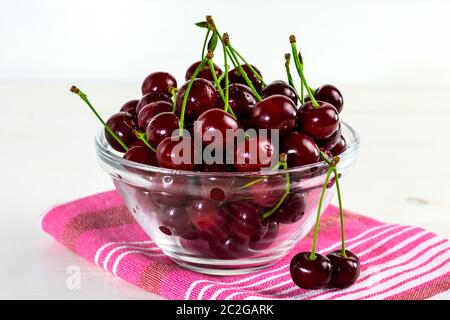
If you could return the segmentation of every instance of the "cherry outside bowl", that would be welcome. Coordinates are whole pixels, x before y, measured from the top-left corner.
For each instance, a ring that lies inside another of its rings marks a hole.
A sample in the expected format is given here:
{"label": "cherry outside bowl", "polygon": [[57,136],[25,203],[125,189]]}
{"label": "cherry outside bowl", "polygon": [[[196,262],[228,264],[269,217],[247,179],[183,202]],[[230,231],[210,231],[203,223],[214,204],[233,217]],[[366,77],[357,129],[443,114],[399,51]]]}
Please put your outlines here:
{"label": "cherry outside bowl", "polygon": [[[111,177],[125,204],[135,219],[161,250],[174,261],[185,268],[206,274],[227,275],[250,273],[271,266],[287,255],[296,243],[302,240],[314,225],[319,199],[327,168],[325,162],[291,168],[286,171],[236,172],[195,172],[166,169],[137,163],[124,159],[122,154],[109,147],[102,129],[96,137],[96,150],[102,167]],[[359,146],[359,136],[347,123],[342,122],[342,133],[347,143],[347,150],[340,155],[339,171],[344,178],[355,162]],[[260,221],[253,215],[269,210],[285,189],[284,178],[287,171],[290,175],[291,189],[286,201],[292,201],[278,217],[274,214],[266,221]],[[265,176],[264,186],[255,188],[241,188],[245,183]],[[326,191],[323,204],[323,211],[327,208],[335,192],[333,183]],[[293,217],[288,216],[293,211]]]}

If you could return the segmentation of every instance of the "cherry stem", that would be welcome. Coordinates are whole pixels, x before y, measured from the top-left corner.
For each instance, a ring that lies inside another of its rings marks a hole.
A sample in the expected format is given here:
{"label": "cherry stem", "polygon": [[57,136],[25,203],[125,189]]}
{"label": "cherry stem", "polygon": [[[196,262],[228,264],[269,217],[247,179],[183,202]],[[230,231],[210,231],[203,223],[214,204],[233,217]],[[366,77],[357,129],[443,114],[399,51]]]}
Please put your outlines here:
{"label": "cherry stem", "polygon": [[321,196],[319,202],[318,208],[315,225],[313,241],[312,248],[309,258],[313,262],[316,258],[316,249],[318,233],[320,217],[322,206],[323,201],[325,193],[331,174],[333,170],[332,166],[329,166],[325,180],[325,181],[322,188]]}
{"label": "cherry stem", "polygon": [[177,108],[176,99],[177,101],[177,95],[178,89],[176,88],[169,88],[169,90],[168,90],[172,97],[173,101],[172,112],[175,113]]}
{"label": "cherry stem", "polygon": [[230,113],[235,117],[236,117],[233,111],[229,105],[228,100],[225,95],[221,87],[218,79],[215,73],[214,65],[212,61],[212,59],[208,58],[207,59],[209,67],[210,70],[216,86],[219,92],[219,94],[224,102],[225,107],[224,108],[225,111]]}
{"label": "cherry stem", "polygon": [[340,187],[339,182],[338,173],[336,167],[333,167],[334,176],[336,185],[336,189],[337,193],[339,208],[340,217],[341,235],[341,255],[346,258],[345,242],[344,221],[343,209],[342,202]]}
{"label": "cherry stem", "polygon": [[266,84],[260,74],[254,69],[252,65],[248,63],[242,55],[230,45],[229,46],[230,50],[232,50],[244,63],[251,71],[255,77],[259,79],[264,86],[266,85]]}
{"label": "cherry stem", "polygon": [[197,67],[192,76],[185,91],[181,108],[179,136],[182,137],[183,135],[184,121],[185,115],[185,111],[188,98],[192,85],[198,74],[203,68],[208,58],[206,56]]}
{"label": "cherry stem", "polygon": [[[226,52],[226,46],[222,45],[223,49],[224,60],[224,64],[225,72],[224,71],[225,79],[225,96],[226,102],[225,107],[225,111],[228,112],[228,108],[230,108],[231,109],[229,105],[229,83],[228,64],[228,56]],[[220,85],[220,80],[219,82],[219,87]]]}
{"label": "cherry stem", "polygon": [[208,40],[211,30],[209,28],[206,33],[206,34],[203,45],[202,50],[201,60],[203,60],[205,56],[205,52]]}
{"label": "cherry stem", "polygon": [[[307,83],[307,82],[304,75],[303,68],[303,67],[300,61],[296,44],[296,40],[294,35],[291,35],[290,38],[292,53],[297,71],[301,79],[301,87],[302,85],[301,91],[305,87],[310,97],[313,107],[317,108],[319,105],[316,100],[311,89]],[[303,104],[304,102],[303,95],[302,98],[301,103]]]}
{"label": "cherry stem", "polygon": [[222,46],[223,46],[227,47],[224,49],[229,55],[233,65],[236,67],[238,66],[238,62],[232,59],[234,58],[229,54],[229,49],[225,44],[224,40],[222,36],[219,32],[212,17],[213,16],[206,16],[206,20],[208,27],[208,29],[212,30],[218,37],[222,44]]}
{"label": "cherry stem", "polygon": [[[267,178],[265,177],[261,177],[250,181],[242,186],[238,188],[239,190],[247,188],[256,184]],[[278,170],[281,165],[281,161],[278,161],[276,165],[271,168],[272,171],[274,171]]]}
{"label": "cherry stem", "polygon": [[125,151],[129,151],[127,146],[116,134],[107,124],[98,113],[88,99],[86,94],[79,89],[75,86],[72,86],[70,89],[71,92],[77,94],[88,106],[97,118],[102,124],[104,127],[125,150]]}
{"label": "cherry stem", "polygon": [[[290,178],[289,173],[285,173],[285,191],[283,195],[278,201],[273,208],[266,212],[262,215],[263,219],[265,219],[269,217],[275,212],[276,212],[283,203],[287,196],[290,192]],[[280,160],[279,162],[281,167],[285,170],[289,169],[288,168],[286,160],[286,154],[282,153],[281,155],[280,153]]]}
{"label": "cherry stem", "polygon": [[[294,84],[292,76],[290,70],[290,63],[291,55],[288,53],[286,53],[285,56],[285,67],[289,85],[293,88],[294,92],[296,93],[297,99],[300,99],[300,96],[297,91]],[[301,99],[300,101],[302,101]]]}
{"label": "cherry stem", "polygon": [[139,130],[133,130],[134,135],[140,140],[150,149],[154,152],[156,152],[156,149],[150,145],[147,139],[146,133],[142,132]]}

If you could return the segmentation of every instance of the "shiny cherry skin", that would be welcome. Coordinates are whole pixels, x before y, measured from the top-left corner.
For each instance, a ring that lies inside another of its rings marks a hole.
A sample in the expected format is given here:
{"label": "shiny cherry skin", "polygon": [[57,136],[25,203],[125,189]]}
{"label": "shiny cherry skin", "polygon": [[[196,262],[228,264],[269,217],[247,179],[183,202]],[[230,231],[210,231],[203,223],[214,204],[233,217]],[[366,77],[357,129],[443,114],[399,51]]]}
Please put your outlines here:
{"label": "shiny cherry skin", "polygon": [[275,221],[282,224],[291,224],[295,223],[300,220],[303,216],[305,212],[306,207],[305,200],[303,195],[298,193],[294,193],[287,196],[278,210],[274,212],[270,218]]}
{"label": "shiny cherry skin", "polygon": [[262,89],[261,94],[261,98],[266,98],[273,95],[279,94],[287,97],[291,99],[296,106],[298,102],[298,98],[295,92],[294,88],[292,88],[289,84],[284,81],[280,80],[277,80],[272,82]]}
{"label": "shiny cherry skin", "polygon": [[165,101],[171,104],[173,103],[172,100],[167,94],[158,92],[150,92],[142,97],[136,107],[136,114],[138,115],[141,110],[147,105],[151,103],[161,101]]}
{"label": "shiny cherry skin", "polygon": [[297,113],[297,125],[300,130],[314,139],[323,140],[328,138],[338,130],[339,124],[339,116],[335,107],[327,102],[317,101],[319,105],[316,109],[311,102],[307,102],[300,107]]}
{"label": "shiny cherry skin", "polygon": [[335,146],[330,150],[330,153],[334,156],[335,156],[339,155],[345,151],[347,147],[345,138],[341,135],[340,139],[339,140]]}
{"label": "shiny cherry skin", "polygon": [[179,129],[179,119],[177,115],[172,112],[163,112],[154,116],[148,124],[146,131],[147,135],[148,142],[153,146],[158,146],[161,141],[166,138],[171,136],[174,130]]}
{"label": "shiny cherry skin", "polygon": [[[128,147],[137,139],[133,131],[136,127],[133,115],[129,113],[125,112],[118,112],[109,118],[106,123],[112,130],[123,142]],[[121,145],[105,128],[105,135],[107,140],[111,147],[117,151],[121,152],[125,152],[124,148]]]}
{"label": "shiny cherry skin", "polygon": [[279,223],[275,221],[268,219],[269,220],[268,225],[268,229],[264,237],[258,241],[249,241],[249,245],[250,249],[255,250],[261,250],[265,249],[269,247],[274,243],[277,238],[279,231]]}
{"label": "shiny cherry skin", "polygon": [[145,131],[150,121],[157,115],[164,112],[172,112],[172,108],[173,108],[171,103],[164,101],[156,101],[158,102],[153,102],[149,104],[148,104],[141,109],[137,117],[137,122],[138,126],[140,129]]}
{"label": "shiny cherry skin", "polygon": [[273,95],[262,100],[255,106],[252,113],[251,122],[254,128],[259,129],[278,129],[280,137],[285,136],[294,131],[296,124],[296,117],[297,111],[295,106],[291,99],[282,95]]}
{"label": "shiny cherry skin", "polygon": [[123,157],[128,160],[143,164],[151,165],[154,166],[158,166],[158,164],[156,158],[156,153],[149,148],[144,144],[135,144],[134,146],[130,147]]}
{"label": "shiny cherry skin", "polygon": [[177,82],[175,78],[170,74],[166,72],[155,72],[148,75],[144,80],[142,86],[142,94],[144,95],[150,92],[168,93],[170,88],[177,88]]}
{"label": "shiny cherry skin", "polygon": [[360,273],[360,263],[359,259],[355,254],[348,250],[345,250],[346,256],[342,256],[341,250],[336,250],[326,255],[330,261],[332,266],[332,270],[331,279],[329,284],[333,287],[342,289],[350,286],[358,280]]}
{"label": "shiny cherry skin", "polygon": [[222,209],[218,207],[216,201],[204,200],[196,200],[191,202],[187,209],[187,213],[190,219],[199,232],[200,236],[204,239],[211,240],[209,239],[224,240],[228,238],[231,231],[227,221],[226,213]]}
{"label": "shiny cherry skin", "polygon": [[[240,128],[240,125],[236,118],[223,110],[215,108],[206,111],[202,113],[194,124],[194,134],[202,140],[204,145],[207,145],[211,143],[217,143],[224,148],[226,147],[226,140],[227,134],[234,134],[236,130]],[[223,138],[219,142],[215,139],[219,137]],[[232,141],[228,142],[232,144]]]}
{"label": "shiny cherry skin", "polygon": [[[315,90],[314,95],[315,99],[327,102],[331,104],[337,109],[339,113],[341,113],[344,105],[343,97],[340,91],[334,86],[329,84],[326,84],[322,86]],[[305,101],[310,101],[310,97],[308,95],[306,98],[305,96]]]}
{"label": "shiny cherry skin", "polygon": [[[159,166],[165,168],[179,170],[194,171],[196,167],[194,160],[194,143],[192,139],[188,137],[174,138],[172,137],[168,137],[160,142],[156,150],[156,156]],[[186,151],[189,154],[185,154]]]}
{"label": "shiny cherry skin", "polygon": [[341,139],[341,125],[339,124],[338,130],[334,133],[328,138],[323,140],[315,140],[315,141],[320,149],[323,151],[329,151],[334,148]]}
{"label": "shiny cherry skin", "polygon": [[249,190],[251,194],[251,198],[250,201],[254,204],[261,207],[268,208],[272,208],[278,201],[283,195],[285,191],[285,181],[284,176],[277,176],[269,176],[258,182],[250,186],[247,190]]}
{"label": "shiny cherry skin", "polygon": [[293,132],[284,139],[283,138],[282,147],[283,152],[287,154],[287,163],[290,168],[303,165],[316,163],[320,161],[320,155],[319,150],[316,144],[313,139],[302,133],[298,132]]}
{"label": "shiny cherry skin", "polygon": [[185,190],[192,187],[191,183],[188,182],[183,178],[179,176],[175,176],[164,174],[159,173],[151,176],[151,190],[150,195],[154,203],[163,206],[175,207],[184,206],[185,208],[187,200],[186,197],[187,195]]}
{"label": "shiny cherry skin", "polygon": [[275,148],[271,141],[263,136],[252,136],[247,139],[242,140],[237,142],[237,145],[235,149],[234,160],[234,167],[237,171],[241,172],[245,172],[258,171],[265,167],[269,167],[272,161],[271,161],[275,151]]}
{"label": "shiny cherry skin", "polygon": [[254,95],[249,87],[245,85],[237,83],[238,84],[233,84],[229,85],[229,105],[237,117],[241,121],[250,118],[253,110],[258,101]]}
{"label": "shiny cherry skin", "polygon": [[243,237],[247,237],[251,241],[256,242],[263,238],[267,232],[268,228],[268,220],[262,218],[263,211],[261,207],[258,207],[251,203],[240,201],[238,202],[231,202],[226,205],[226,209],[229,214],[231,219],[230,224],[231,224],[231,228],[236,235]]}
{"label": "shiny cherry skin", "polygon": [[[194,119],[196,118],[205,111],[217,107],[219,97],[217,92],[211,82],[207,80],[196,78],[193,82],[187,101],[185,109],[185,116],[188,118]],[[177,96],[177,113],[180,114],[186,90],[188,86],[189,82],[186,82],[180,89]]]}
{"label": "shiny cherry skin", "polygon": [[175,236],[179,236],[186,239],[193,240],[198,238],[198,233],[192,222],[190,220],[187,214],[185,207],[161,207],[157,212],[157,219],[160,231],[165,234],[169,236],[173,235]]}
{"label": "shiny cherry skin", "polygon": [[120,111],[123,112],[127,112],[133,115],[134,116],[136,116],[136,109],[137,105],[139,102],[139,100],[135,99],[137,100],[131,100],[127,102],[121,107]]}
{"label": "shiny cherry skin", "polygon": [[[197,78],[207,79],[208,81],[215,82],[208,64],[206,63],[203,68],[199,72],[196,77]],[[188,81],[192,78],[192,76],[197,68],[199,66],[201,62],[199,61],[191,65],[187,70],[185,76],[185,80]],[[219,78],[222,74],[223,73],[219,66],[217,66],[214,62],[213,64],[214,70],[217,78]]]}
{"label": "shiny cherry skin", "polygon": [[297,286],[304,289],[319,289],[327,287],[330,281],[332,272],[332,266],[330,260],[324,256],[316,253],[316,260],[310,260],[310,252],[302,252],[293,257],[290,264],[290,272],[292,279]]}
{"label": "shiny cherry skin", "polygon": [[[254,75],[248,66],[244,64],[245,65],[241,65],[244,71],[255,88],[258,93],[261,92],[262,86],[263,86],[261,81]],[[238,83],[242,84],[247,85],[247,83],[245,79],[242,75],[239,68],[237,67],[229,71],[229,83]],[[256,67],[252,65],[253,69],[262,77],[262,75],[260,71]]]}
{"label": "shiny cherry skin", "polygon": [[223,259],[234,259],[241,258],[247,255],[248,251],[248,239],[234,234],[231,234],[227,239],[220,241],[209,241],[209,248],[211,252],[216,258]]}

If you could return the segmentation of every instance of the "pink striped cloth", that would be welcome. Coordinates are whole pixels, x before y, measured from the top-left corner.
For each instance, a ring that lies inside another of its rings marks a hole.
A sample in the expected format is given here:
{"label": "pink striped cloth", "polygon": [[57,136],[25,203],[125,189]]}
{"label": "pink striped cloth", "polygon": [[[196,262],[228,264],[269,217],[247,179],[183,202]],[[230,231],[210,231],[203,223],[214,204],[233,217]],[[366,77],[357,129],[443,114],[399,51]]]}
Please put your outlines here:
{"label": "pink striped cloth", "polygon": [[[301,251],[310,251],[311,235],[299,242],[289,255],[272,267],[253,274],[223,277],[202,275],[179,267],[165,256],[132,218],[116,191],[110,191],[91,196],[55,207],[45,214],[42,219],[42,228],[65,246],[100,267],[144,289],[170,299],[426,299],[450,290],[450,242],[445,239],[418,227],[384,223],[345,211],[347,247],[360,257],[362,264],[361,278],[350,288],[343,290],[330,289],[309,291],[296,287],[289,277],[289,263],[293,255]],[[326,253],[340,247],[340,237],[338,211],[336,207],[330,205],[322,218],[318,246],[319,252]]]}

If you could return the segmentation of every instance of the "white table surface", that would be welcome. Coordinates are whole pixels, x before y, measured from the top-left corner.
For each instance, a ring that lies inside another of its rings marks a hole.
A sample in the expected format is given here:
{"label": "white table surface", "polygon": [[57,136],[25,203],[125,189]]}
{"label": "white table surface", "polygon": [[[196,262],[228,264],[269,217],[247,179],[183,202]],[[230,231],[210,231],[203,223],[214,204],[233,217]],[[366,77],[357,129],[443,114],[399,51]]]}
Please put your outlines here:
{"label": "white table surface", "polygon": [[[113,188],[111,181],[98,165],[92,139],[100,126],[79,98],[68,92],[71,83],[59,84],[5,83],[0,85],[1,122],[0,129],[2,179],[0,189],[2,207],[0,217],[0,299],[150,299],[159,297],[133,286],[77,256],[56,242],[39,228],[39,216],[52,205]],[[450,88],[418,88],[341,86],[346,104],[341,118],[356,128],[361,136],[360,154],[356,167],[342,182],[344,207],[387,222],[418,225],[450,239],[450,166],[447,162],[450,157],[450,106],[448,99]],[[131,85],[79,83],[80,88],[86,91],[99,112],[106,117],[119,108],[124,101],[134,98],[138,93],[138,85]],[[68,290],[66,269],[72,264],[81,268],[81,290]]]}

